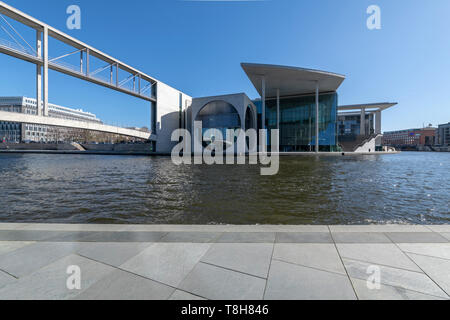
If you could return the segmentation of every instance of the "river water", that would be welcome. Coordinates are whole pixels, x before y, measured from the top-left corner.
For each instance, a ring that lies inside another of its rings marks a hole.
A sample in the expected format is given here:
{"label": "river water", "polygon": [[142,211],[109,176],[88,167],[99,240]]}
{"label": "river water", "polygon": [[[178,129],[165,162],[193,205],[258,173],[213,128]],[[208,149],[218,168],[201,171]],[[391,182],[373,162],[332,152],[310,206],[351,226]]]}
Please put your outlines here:
{"label": "river water", "polygon": [[407,152],[396,155],[384,155],[337,157],[281,157],[280,173],[275,176],[260,176],[260,166],[241,166],[175,166],[168,157],[100,156],[96,155],[46,155],[16,154],[0,155],[0,222],[93,223],[162,224],[376,224],[399,223],[438,224],[450,223],[450,153],[426,153]]}

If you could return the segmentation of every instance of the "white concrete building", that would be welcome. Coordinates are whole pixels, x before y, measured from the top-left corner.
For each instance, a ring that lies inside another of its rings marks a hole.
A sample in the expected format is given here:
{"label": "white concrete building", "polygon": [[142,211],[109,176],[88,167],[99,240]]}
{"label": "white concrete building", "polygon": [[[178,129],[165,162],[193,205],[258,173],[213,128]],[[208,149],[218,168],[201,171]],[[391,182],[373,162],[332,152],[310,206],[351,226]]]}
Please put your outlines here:
{"label": "white concrete building", "polygon": [[155,150],[159,153],[170,153],[177,142],[171,142],[171,136],[174,130],[185,127],[185,113],[192,103],[192,97],[161,82],[157,82],[156,98],[157,96],[156,109],[152,103],[152,121],[151,128],[152,136],[156,136],[156,143]]}
{"label": "white concrete building", "polygon": [[[185,121],[187,129],[191,132],[192,138],[192,150],[194,150],[194,122],[202,122],[202,132],[197,132],[196,137],[201,137],[208,142],[218,137],[208,137],[207,132],[221,133],[222,137],[222,141],[226,141],[226,131],[229,129],[238,130],[258,129],[257,120],[258,113],[255,105],[245,93],[234,94],[197,98],[192,99],[192,105],[188,108]],[[200,145],[203,142],[199,141]]]}
{"label": "white concrete building", "polygon": [[[42,125],[10,122],[0,121],[0,140],[2,141],[15,143],[31,141],[38,142],[51,142],[62,141],[68,136],[74,133],[76,129],[55,130],[54,127]],[[0,111],[23,113],[33,115],[38,115],[36,99],[25,97],[0,97]],[[101,120],[96,117],[96,115],[79,109],[73,109],[53,104],[49,104],[49,117],[70,120],[82,121],[102,124]]]}

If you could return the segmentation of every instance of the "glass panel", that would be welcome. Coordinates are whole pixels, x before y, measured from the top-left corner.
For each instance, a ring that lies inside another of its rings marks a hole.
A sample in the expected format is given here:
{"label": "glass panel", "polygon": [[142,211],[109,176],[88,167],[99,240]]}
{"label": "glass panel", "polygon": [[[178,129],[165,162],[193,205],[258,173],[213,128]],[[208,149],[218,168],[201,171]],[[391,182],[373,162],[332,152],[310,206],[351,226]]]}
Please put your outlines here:
{"label": "glass panel", "polygon": [[[280,151],[284,152],[315,151],[316,130],[315,95],[290,98],[280,98]],[[337,93],[320,95],[319,104],[319,143],[321,151],[337,151]],[[266,103],[266,120],[268,129],[276,129],[276,100],[268,100]]]}
{"label": "glass panel", "polygon": [[[236,130],[241,128],[241,122],[240,117],[236,109],[230,104],[226,102],[222,101],[216,101],[207,104],[197,115],[196,121],[201,121],[202,123],[203,134],[210,129],[214,129],[219,130],[222,134],[223,139],[226,139],[226,129],[232,129]],[[205,139],[209,139],[209,137],[204,137]]]}

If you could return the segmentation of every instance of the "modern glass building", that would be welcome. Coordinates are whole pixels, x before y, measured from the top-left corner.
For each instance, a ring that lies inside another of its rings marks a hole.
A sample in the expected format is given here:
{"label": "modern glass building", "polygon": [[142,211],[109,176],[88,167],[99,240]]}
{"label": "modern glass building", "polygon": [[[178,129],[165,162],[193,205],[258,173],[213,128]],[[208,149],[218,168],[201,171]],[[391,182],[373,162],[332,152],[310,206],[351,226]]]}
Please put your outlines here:
{"label": "modern glass building", "polygon": [[219,132],[225,137],[226,129],[268,129],[267,150],[273,151],[271,132],[277,128],[279,133],[278,150],[283,153],[300,152],[375,152],[381,143],[381,112],[395,105],[395,103],[382,103],[339,106],[337,90],[345,80],[345,76],[329,72],[286,66],[246,63],[241,66],[261,97],[252,101],[243,93],[220,96],[194,98],[186,113],[187,128],[192,131],[195,122],[202,123],[202,132],[206,141],[214,141]]}
{"label": "modern glass building", "polygon": [[[280,135],[279,150],[282,152],[311,152],[315,150],[316,140],[316,108],[314,95],[304,95],[306,96],[288,97],[280,98],[280,121],[279,125],[280,129]],[[337,128],[338,97],[337,93],[319,94],[319,151],[326,151],[333,152],[338,151]],[[271,129],[277,129],[277,99],[266,99],[266,114],[265,126],[269,131],[269,137]],[[259,100],[254,102],[258,107],[260,115],[262,114],[262,101]],[[269,139],[269,147],[271,140]]]}
{"label": "modern glass building", "polygon": [[259,114],[259,129],[269,129],[269,136],[268,143],[270,149],[270,129],[279,129],[279,152],[334,152],[339,151],[337,122],[338,116],[338,97],[337,90],[345,79],[345,76],[328,72],[294,67],[243,63],[242,67],[260,95],[261,99],[254,101],[258,108]]}

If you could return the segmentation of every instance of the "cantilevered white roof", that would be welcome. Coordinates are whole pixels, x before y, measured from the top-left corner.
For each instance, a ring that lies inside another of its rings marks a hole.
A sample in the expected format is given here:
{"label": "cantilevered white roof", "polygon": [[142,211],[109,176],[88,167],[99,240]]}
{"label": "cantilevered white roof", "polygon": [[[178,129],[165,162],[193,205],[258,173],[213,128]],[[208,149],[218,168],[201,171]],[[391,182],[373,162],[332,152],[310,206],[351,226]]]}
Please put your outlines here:
{"label": "cantilevered white roof", "polygon": [[262,96],[262,77],[265,77],[266,91],[266,97],[275,97],[279,88],[281,96],[289,96],[315,93],[316,87],[316,82],[319,82],[320,92],[333,92],[337,90],[345,79],[345,76],[328,72],[316,70],[285,66],[247,63],[240,64],[260,95]]}
{"label": "cantilevered white roof", "polygon": [[394,106],[398,104],[399,103],[382,102],[384,103],[359,104],[353,105],[338,106],[338,110],[340,111],[351,110],[359,110],[366,109],[367,111],[371,110],[376,111],[380,110],[383,111]]}

